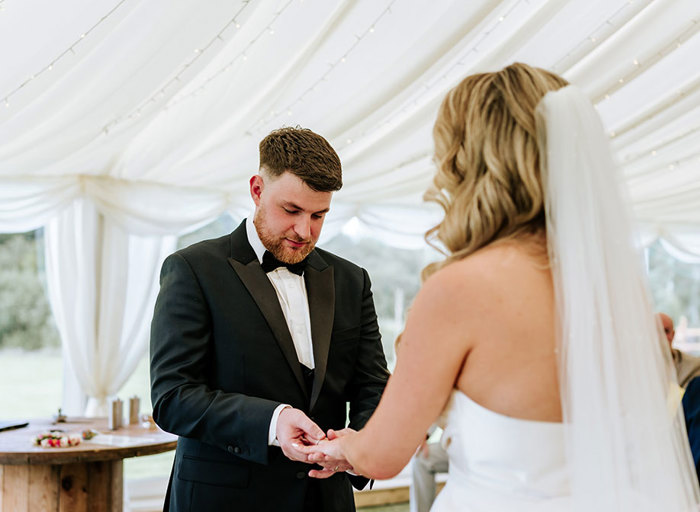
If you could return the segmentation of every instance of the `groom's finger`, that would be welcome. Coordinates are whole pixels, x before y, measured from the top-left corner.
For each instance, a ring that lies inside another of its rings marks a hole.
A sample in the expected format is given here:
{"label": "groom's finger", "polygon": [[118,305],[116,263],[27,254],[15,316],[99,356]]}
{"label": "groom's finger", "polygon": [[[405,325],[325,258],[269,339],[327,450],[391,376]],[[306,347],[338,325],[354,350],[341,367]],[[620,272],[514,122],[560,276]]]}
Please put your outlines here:
{"label": "groom's finger", "polygon": [[300,413],[296,419],[296,427],[303,431],[306,438],[310,440],[316,441],[326,438],[325,434],[321,428],[314,422],[305,415],[306,414]]}
{"label": "groom's finger", "polygon": [[302,452],[303,446],[296,443],[292,443],[292,444],[286,447],[286,450],[284,450],[285,455],[292,460],[309,463],[314,463],[308,458],[308,454],[303,451]]}
{"label": "groom's finger", "polygon": [[327,458],[326,454],[323,453],[320,448],[315,445],[306,445],[296,442],[291,445],[297,453],[302,455],[305,457],[305,461],[310,462],[316,462],[325,461]]}

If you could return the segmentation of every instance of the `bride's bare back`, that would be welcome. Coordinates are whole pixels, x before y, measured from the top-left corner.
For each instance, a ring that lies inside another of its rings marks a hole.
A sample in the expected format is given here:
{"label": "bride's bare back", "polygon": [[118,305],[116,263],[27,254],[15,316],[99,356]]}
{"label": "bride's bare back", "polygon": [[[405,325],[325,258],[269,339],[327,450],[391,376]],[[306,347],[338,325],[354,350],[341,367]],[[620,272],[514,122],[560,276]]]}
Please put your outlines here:
{"label": "bride's bare back", "polygon": [[[453,390],[457,388],[481,405],[498,413],[517,418],[544,421],[561,421],[555,350],[555,323],[552,283],[542,238],[523,241],[503,241],[489,245],[463,259],[447,265],[427,279],[412,305],[398,351],[397,364],[377,410],[361,433],[361,437],[372,439],[372,443],[358,443],[357,461],[362,461],[362,470],[377,478],[389,478],[399,471],[424,437],[427,430],[442,412]],[[382,446],[385,455],[380,461],[369,447]]]}
{"label": "bride's bare back", "polygon": [[453,279],[472,289],[472,294],[482,298],[478,304],[464,304],[463,308],[476,310],[477,316],[465,315],[463,327],[468,348],[468,352],[455,386],[483,406],[498,413],[518,418],[543,421],[561,421],[561,409],[557,376],[557,356],[555,352],[555,309],[551,274],[548,268],[543,241],[509,241],[491,245],[445,269]]}

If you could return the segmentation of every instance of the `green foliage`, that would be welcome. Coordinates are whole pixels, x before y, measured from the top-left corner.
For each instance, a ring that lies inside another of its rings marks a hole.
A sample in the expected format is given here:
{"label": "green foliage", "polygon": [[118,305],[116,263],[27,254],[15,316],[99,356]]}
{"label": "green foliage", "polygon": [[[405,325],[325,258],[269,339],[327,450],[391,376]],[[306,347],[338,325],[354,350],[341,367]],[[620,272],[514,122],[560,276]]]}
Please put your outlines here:
{"label": "green foliage", "polygon": [[181,249],[200,241],[220,237],[233,231],[239,225],[226,212],[212,222],[196,230],[183,235],[178,238],[177,245],[177,249]]}
{"label": "green foliage", "polygon": [[649,279],[655,309],[672,317],[677,323],[682,315],[687,317],[689,326],[700,326],[700,265],[687,263],[675,259],[665,251],[662,245],[657,242],[650,247],[648,251]]}
{"label": "green foliage", "polygon": [[372,290],[385,352],[390,369],[395,362],[394,341],[402,329],[407,312],[421,285],[420,276],[421,270],[430,262],[440,257],[435,251],[427,248],[418,250],[408,250],[391,247],[376,239],[370,238],[355,239],[344,235],[338,235],[322,247],[363,267],[368,271],[372,284]]}
{"label": "green foliage", "polygon": [[20,234],[0,234],[0,347],[18,347],[30,350],[51,346],[60,346],[60,340],[53,319],[44,288],[40,278],[37,242],[37,234],[32,232]]}
{"label": "green foliage", "polygon": [[420,287],[420,272],[427,263],[427,253],[423,250],[403,250],[388,246],[378,240],[370,238],[362,238],[354,240],[344,235],[338,235],[322,247],[365,268],[370,276],[376,309],[379,317],[389,318],[395,315],[395,299],[397,290],[401,290],[404,298],[404,314],[418,291]]}

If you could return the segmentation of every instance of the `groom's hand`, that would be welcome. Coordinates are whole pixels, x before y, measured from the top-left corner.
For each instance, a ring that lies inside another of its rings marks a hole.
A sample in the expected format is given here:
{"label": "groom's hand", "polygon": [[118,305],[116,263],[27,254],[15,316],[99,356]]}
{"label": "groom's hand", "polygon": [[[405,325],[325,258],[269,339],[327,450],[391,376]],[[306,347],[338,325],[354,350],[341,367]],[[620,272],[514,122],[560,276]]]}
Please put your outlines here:
{"label": "groom's hand", "polygon": [[323,431],[310,419],[300,410],[289,407],[282,410],[279,415],[276,428],[276,437],[285,456],[291,460],[310,463],[308,458],[308,454],[299,449],[310,444],[315,444],[326,437]]}
{"label": "groom's hand", "polygon": [[355,476],[354,468],[347,460],[340,444],[334,441],[357,432],[349,427],[341,430],[336,430],[330,429],[327,433],[327,441],[323,441],[316,446],[302,447],[299,448],[308,454],[308,460],[322,466],[320,470],[314,469],[309,472],[309,476],[320,479],[327,478],[339,472],[348,472]]}

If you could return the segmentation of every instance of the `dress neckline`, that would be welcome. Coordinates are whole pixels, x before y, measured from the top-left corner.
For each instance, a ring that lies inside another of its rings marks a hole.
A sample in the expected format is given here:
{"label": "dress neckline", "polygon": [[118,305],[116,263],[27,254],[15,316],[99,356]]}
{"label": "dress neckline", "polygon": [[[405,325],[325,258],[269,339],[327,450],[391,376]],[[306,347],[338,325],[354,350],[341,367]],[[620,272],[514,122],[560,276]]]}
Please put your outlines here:
{"label": "dress neckline", "polygon": [[464,398],[465,402],[469,404],[474,408],[486,414],[506,421],[515,422],[522,424],[526,424],[535,425],[559,429],[565,424],[561,422],[539,420],[535,420],[513,417],[496,412],[478,403],[461,390],[457,388],[454,388],[453,395],[458,395]]}

